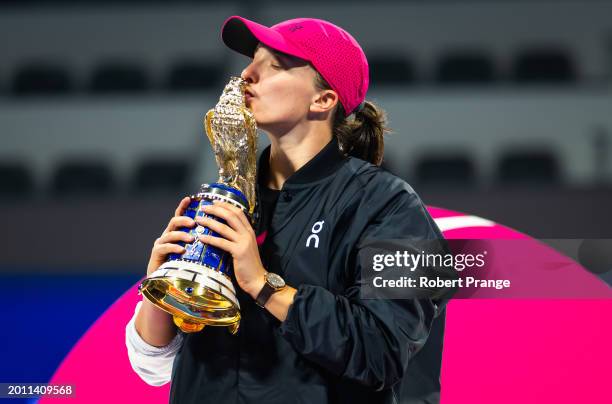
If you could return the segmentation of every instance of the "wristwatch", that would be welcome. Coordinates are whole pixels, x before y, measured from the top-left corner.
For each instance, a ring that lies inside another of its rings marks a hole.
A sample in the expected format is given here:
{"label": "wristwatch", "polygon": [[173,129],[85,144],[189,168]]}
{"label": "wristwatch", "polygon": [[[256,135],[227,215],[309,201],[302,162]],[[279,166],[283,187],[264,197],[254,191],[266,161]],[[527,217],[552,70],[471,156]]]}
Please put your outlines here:
{"label": "wristwatch", "polygon": [[264,276],[265,283],[261,290],[258,294],[255,300],[257,305],[263,308],[273,293],[277,292],[285,288],[286,284],[282,277],[277,274],[269,272],[267,272]]}

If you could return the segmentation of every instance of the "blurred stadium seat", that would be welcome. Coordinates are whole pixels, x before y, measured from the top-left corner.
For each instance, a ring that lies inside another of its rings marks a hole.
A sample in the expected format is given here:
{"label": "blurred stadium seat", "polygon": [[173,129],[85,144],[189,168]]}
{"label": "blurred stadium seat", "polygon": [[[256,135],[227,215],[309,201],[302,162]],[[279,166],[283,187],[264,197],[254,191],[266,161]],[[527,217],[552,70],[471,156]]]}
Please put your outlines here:
{"label": "blurred stadium seat", "polygon": [[537,49],[533,48],[521,52],[516,58],[514,66],[514,79],[517,83],[524,84],[547,83],[571,83],[577,80],[577,72],[573,61],[569,54],[560,49],[546,48]]}
{"label": "blurred stadium seat", "polygon": [[222,66],[216,65],[202,61],[183,61],[175,64],[170,71],[167,82],[166,87],[169,91],[178,92],[187,92],[207,90],[214,88],[221,83],[224,70]]}
{"label": "blurred stadium seat", "polygon": [[454,155],[447,155],[443,156],[437,155],[424,156],[417,161],[415,168],[415,181],[418,186],[424,186],[431,187],[435,186],[456,187],[470,187],[475,185],[476,181],[476,172],[474,164],[471,158],[465,155],[458,154]]}
{"label": "blurred stadium seat", "polygon": [[0,163],[0,197],[21,197],[31,195],[34,189],[32,174],[25,164],[15,163]]}
{"label": "blurred stadium seat", "polygon": [[375,54],[368,57],[369,68],[370,72],[370,85],[374,87],[381,86],[406,85],[415,83],[415,74],[414,67],[411,61],[407,58],[401,55],[393,54],[386,55],[382,54]]}
{"label": "blurred stadium seat", "polygon": [[475,51],[456,51],[442,56],[438,64],[435,76],[436,82],[443,84],[468,84],[472,85],[481,84],[488,84],[496,80],[496,74],[493,60],[483,52]]}
{"label": "blurred stadium seat", "polygon": [[139,93],[147,91],[150,86],[149,80],[144,68],[136,64],[129,63],[109,62],[98,66],[92,75],[90,86],[90,90],[94,93],[100,94],[119,93]]}
{"label": "blurred stadium seat", "polygon": [[168,159],[147,159],[139,164],[136,169],[133,181],[133,190],[139,192],[175,192],[184,190],[190,173],[190,167],[186,159],[178,159],[174,160]]}
{"label": "blurred stadium seat", "polygon": [[504,186],[511,185],[555,185],[559,183],[561,174],[558,161],[555,155],[548,151],[534,151],[518,151],[507,153],[502,155],[498,163],[497,172],[497,179],[500,185]]}
{"label": "blurred stadium seat", "polygon": [[49,63],[29,63],[18,68],[15,73],[12,85],[12,93],[19,96],[30,95],[58,95],[70,93],[74,89],[72,80],[68,72],[63,67]]}
{"label": "blurred stadium seat", "polygon": [[80,160],[64,161],[58,166],[52,179],[51,190],[52,194],[57,196],[70,195],[97,195],[108,194],[114,191],[115,187],[115,180],[109,164],[103,162]]}

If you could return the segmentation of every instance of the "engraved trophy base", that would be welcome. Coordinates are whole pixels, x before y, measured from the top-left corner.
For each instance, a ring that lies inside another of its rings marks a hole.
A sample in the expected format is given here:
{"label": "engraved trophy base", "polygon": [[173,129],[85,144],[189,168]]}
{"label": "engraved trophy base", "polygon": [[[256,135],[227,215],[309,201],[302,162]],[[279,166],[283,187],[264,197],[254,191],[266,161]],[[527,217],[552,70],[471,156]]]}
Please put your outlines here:
{"label": "engraved trophy base", "polygon": [[240,318],[240,308],[234,287],[229,277],[220,272],[197,263],[181,260],[173,260],[164,263],[139,285],[139,292],[159,307],[173,316],[174,323],[184,332],[188,333],[201,331],[206,325],[217,326],[227,326],[230,333],[235,334],[239,328]]}

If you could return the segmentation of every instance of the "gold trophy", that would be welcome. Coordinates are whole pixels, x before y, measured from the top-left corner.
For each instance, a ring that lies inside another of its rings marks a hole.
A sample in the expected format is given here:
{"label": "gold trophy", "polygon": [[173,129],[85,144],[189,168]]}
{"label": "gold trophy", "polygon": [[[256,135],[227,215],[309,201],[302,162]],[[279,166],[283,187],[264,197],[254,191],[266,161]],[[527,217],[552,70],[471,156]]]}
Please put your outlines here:
{"label": "gold trophy", "polygon": [[[207,228],[197,225],[194,229],[182,228],[195,237],[195,242],[185,245],[185,254],[171,254],[167,261],[141,283],[139,292],[161,309],[173,315],[174,322],[183,332],[200,332],[205,325],[228,326],[230,333],[235,334],[240,326],[240,307],[231,278],[232,258],[230,254],[218,248],[204,244],[196,237],[202,234],[219,235]],[[204,125],[219,167],[219,178],[216,183],[203,184],[199,193],[191,196],[191,201],[184,215],[193,218],[206,215],[202,210],[203,206],[212,204],[213,200],[222,200],[240,208],[251,218],[255,205],[255,195],[257,136],[256,123],[252,113],[245,105],[245,81],[238,77],[232,77],[224,89],[218,103],[206,115]],[[224,221],[211,215],[215,220]]]}

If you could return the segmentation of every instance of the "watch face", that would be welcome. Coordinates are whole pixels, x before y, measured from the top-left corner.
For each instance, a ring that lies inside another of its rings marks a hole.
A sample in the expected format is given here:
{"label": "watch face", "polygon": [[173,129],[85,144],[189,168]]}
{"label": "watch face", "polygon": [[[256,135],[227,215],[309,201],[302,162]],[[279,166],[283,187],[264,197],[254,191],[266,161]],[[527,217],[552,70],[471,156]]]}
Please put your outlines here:
{"label": "watch face", "polygon": [[278,275],[274,273],[269,272],[267,276],[267,281],[273,288],[277,289],[281,288],[285,286],[285,283],[283,279]]}

